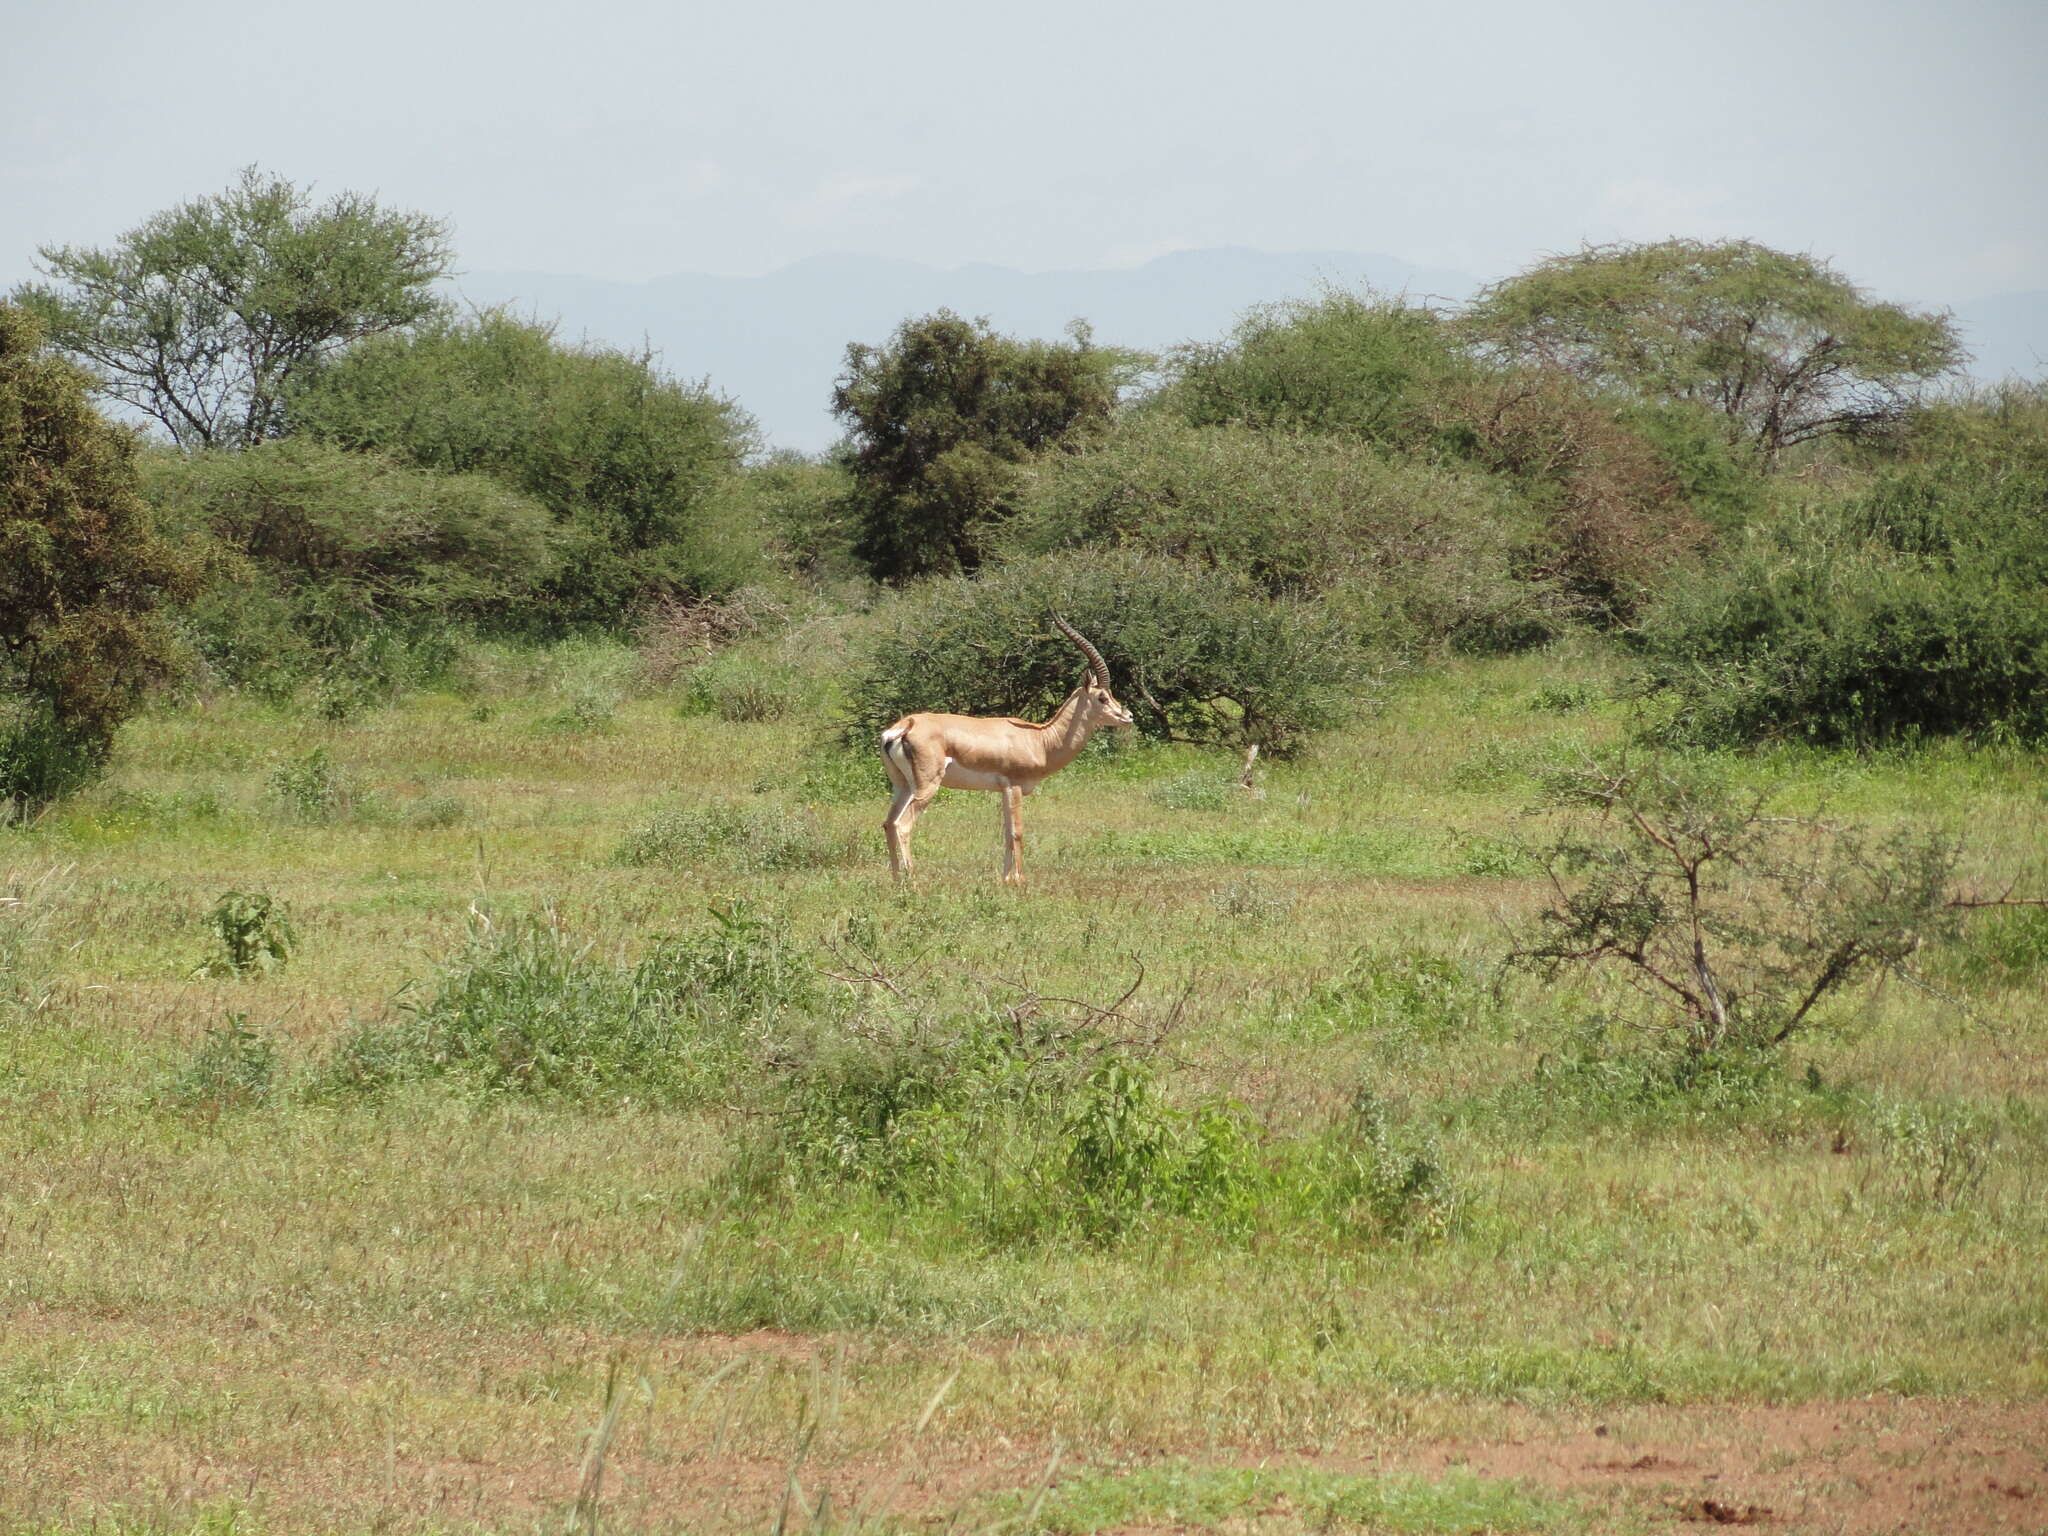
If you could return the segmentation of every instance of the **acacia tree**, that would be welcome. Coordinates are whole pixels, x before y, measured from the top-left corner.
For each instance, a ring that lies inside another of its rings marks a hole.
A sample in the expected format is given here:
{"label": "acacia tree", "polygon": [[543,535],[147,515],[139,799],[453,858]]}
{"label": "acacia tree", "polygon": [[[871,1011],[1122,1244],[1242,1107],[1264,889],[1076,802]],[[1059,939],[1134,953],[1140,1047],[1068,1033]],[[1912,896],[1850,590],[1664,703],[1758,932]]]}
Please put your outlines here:
{"label": "acacia tree", "polygon": [[1828,435],[1860,431],[1893,419],[1912,403],[1921,384],[1954,370],[1966,355],[1950,318],[1872,299],[1823,261],[1745,241],[1704,242],[1675,238],[1658,243],[1593,246],[1549,260],[1484,290],[1461,323],[1470,339],[1509,358],[1563,368],[1594,387],[1616,387],[1651,399],[1695,402],[1721,413],[1731,436],[1752,442],[1767,463],[1788,447]]}
{"label": "acacia tree", "polygon": [[359,338],[410,326],[440,308],[431,288],[450,268],[445,224],[422,214],[385,211],[368,195],[344,191],[315,207],[308,192],[250,166],[226,191],[155,214],[110,248],[42,247],[39,266],[49,283],[21,285],[12,298],[43,318],[52,344],[93,370],[100,393],[152,417],[181,445],[238,447],[283,433],[285,385],[306,364]]}
{"label": "acacia tree", "polygon": [[1813,817],[1766,814],[1766,795],[1739,792],[1697,763],[1592,761],[1551,778],[1553,803],[1577,815],[1541,856],[1553,892],[1526,943],[1507,959],[1547,979],[1599,970],[1618,976],[1637,996],[1620,1020],[1687,1058],[1770,1052],[1822,1023],[1832,1000],[1863,978],[1909,973],[1913,957],[1927,940],[1951,938],[1974,909],[2044,906],[2038,899],[1977,895],[1954,882],[1962,850],[1944,835],[1901,830],[1884,839]]}
{"label": "acacia tree", "polygon": [[169,637],[155,610],[165,597],[189,594],[192,575],[155,532],[135,487],[134,436],[108,422],[90,405],[85,373],[43,348],[40,322],[20,307],[0,303],[0,801],[49,799],[90,778],[104,759],[116,726],[136,707],[147,685],[170,671]]}
{"label": "acacia tree", "polygon": [[1123,353],[1093,346],[1086,328],[1076,325],[1067,342],[1019,341],[996,334],[984,320],[969,322],[944,309],[903,323],[885,347],[851,344],[831,405],[852,436],[848,459],[859,535],[854,552],[879,579],[899,580],[926,574],[972,571],[982,559],[982,532],[1007,506],[1024,459],[1108,423],[1131,358]]}

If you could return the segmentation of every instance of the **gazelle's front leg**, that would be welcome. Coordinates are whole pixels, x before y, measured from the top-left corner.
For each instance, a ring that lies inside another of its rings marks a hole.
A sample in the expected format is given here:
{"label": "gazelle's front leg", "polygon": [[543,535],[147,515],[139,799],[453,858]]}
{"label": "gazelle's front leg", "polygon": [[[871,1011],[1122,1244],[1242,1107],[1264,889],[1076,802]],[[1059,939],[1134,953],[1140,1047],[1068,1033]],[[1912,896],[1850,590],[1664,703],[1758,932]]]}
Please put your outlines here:
{"label": "gazelle's front leg", "polygon": [[1002,790],[1005,848],[1003,879],[1006,884],[1020,885],[1023,881],[1021,870],[1021,807],[1023,792],[1021,787],[1011,783]]}

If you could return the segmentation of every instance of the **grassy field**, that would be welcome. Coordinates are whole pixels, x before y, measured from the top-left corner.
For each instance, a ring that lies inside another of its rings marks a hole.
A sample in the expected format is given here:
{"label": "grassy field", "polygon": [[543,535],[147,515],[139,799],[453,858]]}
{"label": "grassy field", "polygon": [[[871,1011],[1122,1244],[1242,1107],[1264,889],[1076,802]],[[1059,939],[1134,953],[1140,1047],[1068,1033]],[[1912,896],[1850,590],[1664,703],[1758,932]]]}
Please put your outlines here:
{"label": "grassy field", "polygon": [[[1546,889],[1522,849],[1545,834],[1534,775],[1622,738],[1613,659],[1589,647],[1432,670],[1302,760],[1262,764],[1254,794],[1220,756],[1102,742],[1026,807],[1025,890],[1000,888],[994,798],[948,794],[919,827],[915,887],[889,884],[879,764],[832,752],[817,708],[756,724],[693,713],[635,681],[629,652],[589,646],[482,658],[466,685],[336,723],[229,699],[132,722],[107,783],[0,840],[0,1529],[226,1531],[831,1528],[1621,1530],[1740,1519],[1813,1530],[2048,1528],[2048,924],[1999,912],[1923,962],[1933,984],[1856,992],[1773,1073],[1667,1092],[1618,1039],[1589,1035],[1608,993],[1499,976],[1499,962]],[[1972,879],[2048,890],[2048,766],[2024,752],[1946,748],[1868,757],[1781,750],[1722,765],[1794,806],[1878,826],[1928,822],[1965,836]],[[288,908],[297,947],[274,972],[233,975],[208,916],[225,891],[265,892]],[[878,1139],[860,1117],[905,1083],[942,1085]],[[498,1034],[452,1065],[448,1045],[492,1010]],[[578,1066],[579,1033],[602,1029],[615,1055]]]}

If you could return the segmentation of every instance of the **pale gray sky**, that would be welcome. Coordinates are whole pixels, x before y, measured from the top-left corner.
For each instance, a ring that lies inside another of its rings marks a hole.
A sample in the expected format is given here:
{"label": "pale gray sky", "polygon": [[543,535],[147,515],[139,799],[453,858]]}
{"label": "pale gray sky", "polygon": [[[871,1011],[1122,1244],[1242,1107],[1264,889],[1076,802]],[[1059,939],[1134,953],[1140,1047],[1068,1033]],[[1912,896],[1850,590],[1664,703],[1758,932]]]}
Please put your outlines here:
{"label": "pale gray sky", "polygon": [[360,0],[352,5],[159,0],[0,0],[0,288],[27,275],[38,243],[105,243],[158,207],[221,188],[247,162],[329,191],[353,188],[452,219],[462,266],[640,279],[677,271],[755,274],[825,251],[1036,268],[1126,265],[1184,246],[1378,252],[1491,278],[1588,239],[1739,235],[1822,255],[1882,294],[1938,304],[2048,285],[2048,5],[2039,0],[1715,0],[1448,0],[1439,4],[1073,0],[995,6],[964,0],[729,0],[719,3]]}

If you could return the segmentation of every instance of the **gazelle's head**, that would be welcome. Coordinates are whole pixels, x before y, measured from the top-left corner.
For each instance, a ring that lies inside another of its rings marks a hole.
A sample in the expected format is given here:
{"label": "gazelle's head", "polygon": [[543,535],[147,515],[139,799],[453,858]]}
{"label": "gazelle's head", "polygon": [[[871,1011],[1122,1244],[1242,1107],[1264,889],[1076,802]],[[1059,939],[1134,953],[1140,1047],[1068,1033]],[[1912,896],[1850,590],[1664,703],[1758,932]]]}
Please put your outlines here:
{"label": "gazelle's head", "polygon": [[1107,726],[1128,726],[1134,724],[1134,715],[1114,697],[1110,687],[1108,668],[1098,650],[1059,615],[1053,614],[1053,622],[1083,653],[1088,662],[1090,675],[1080,690],[1084,715],[1091,729]]}

